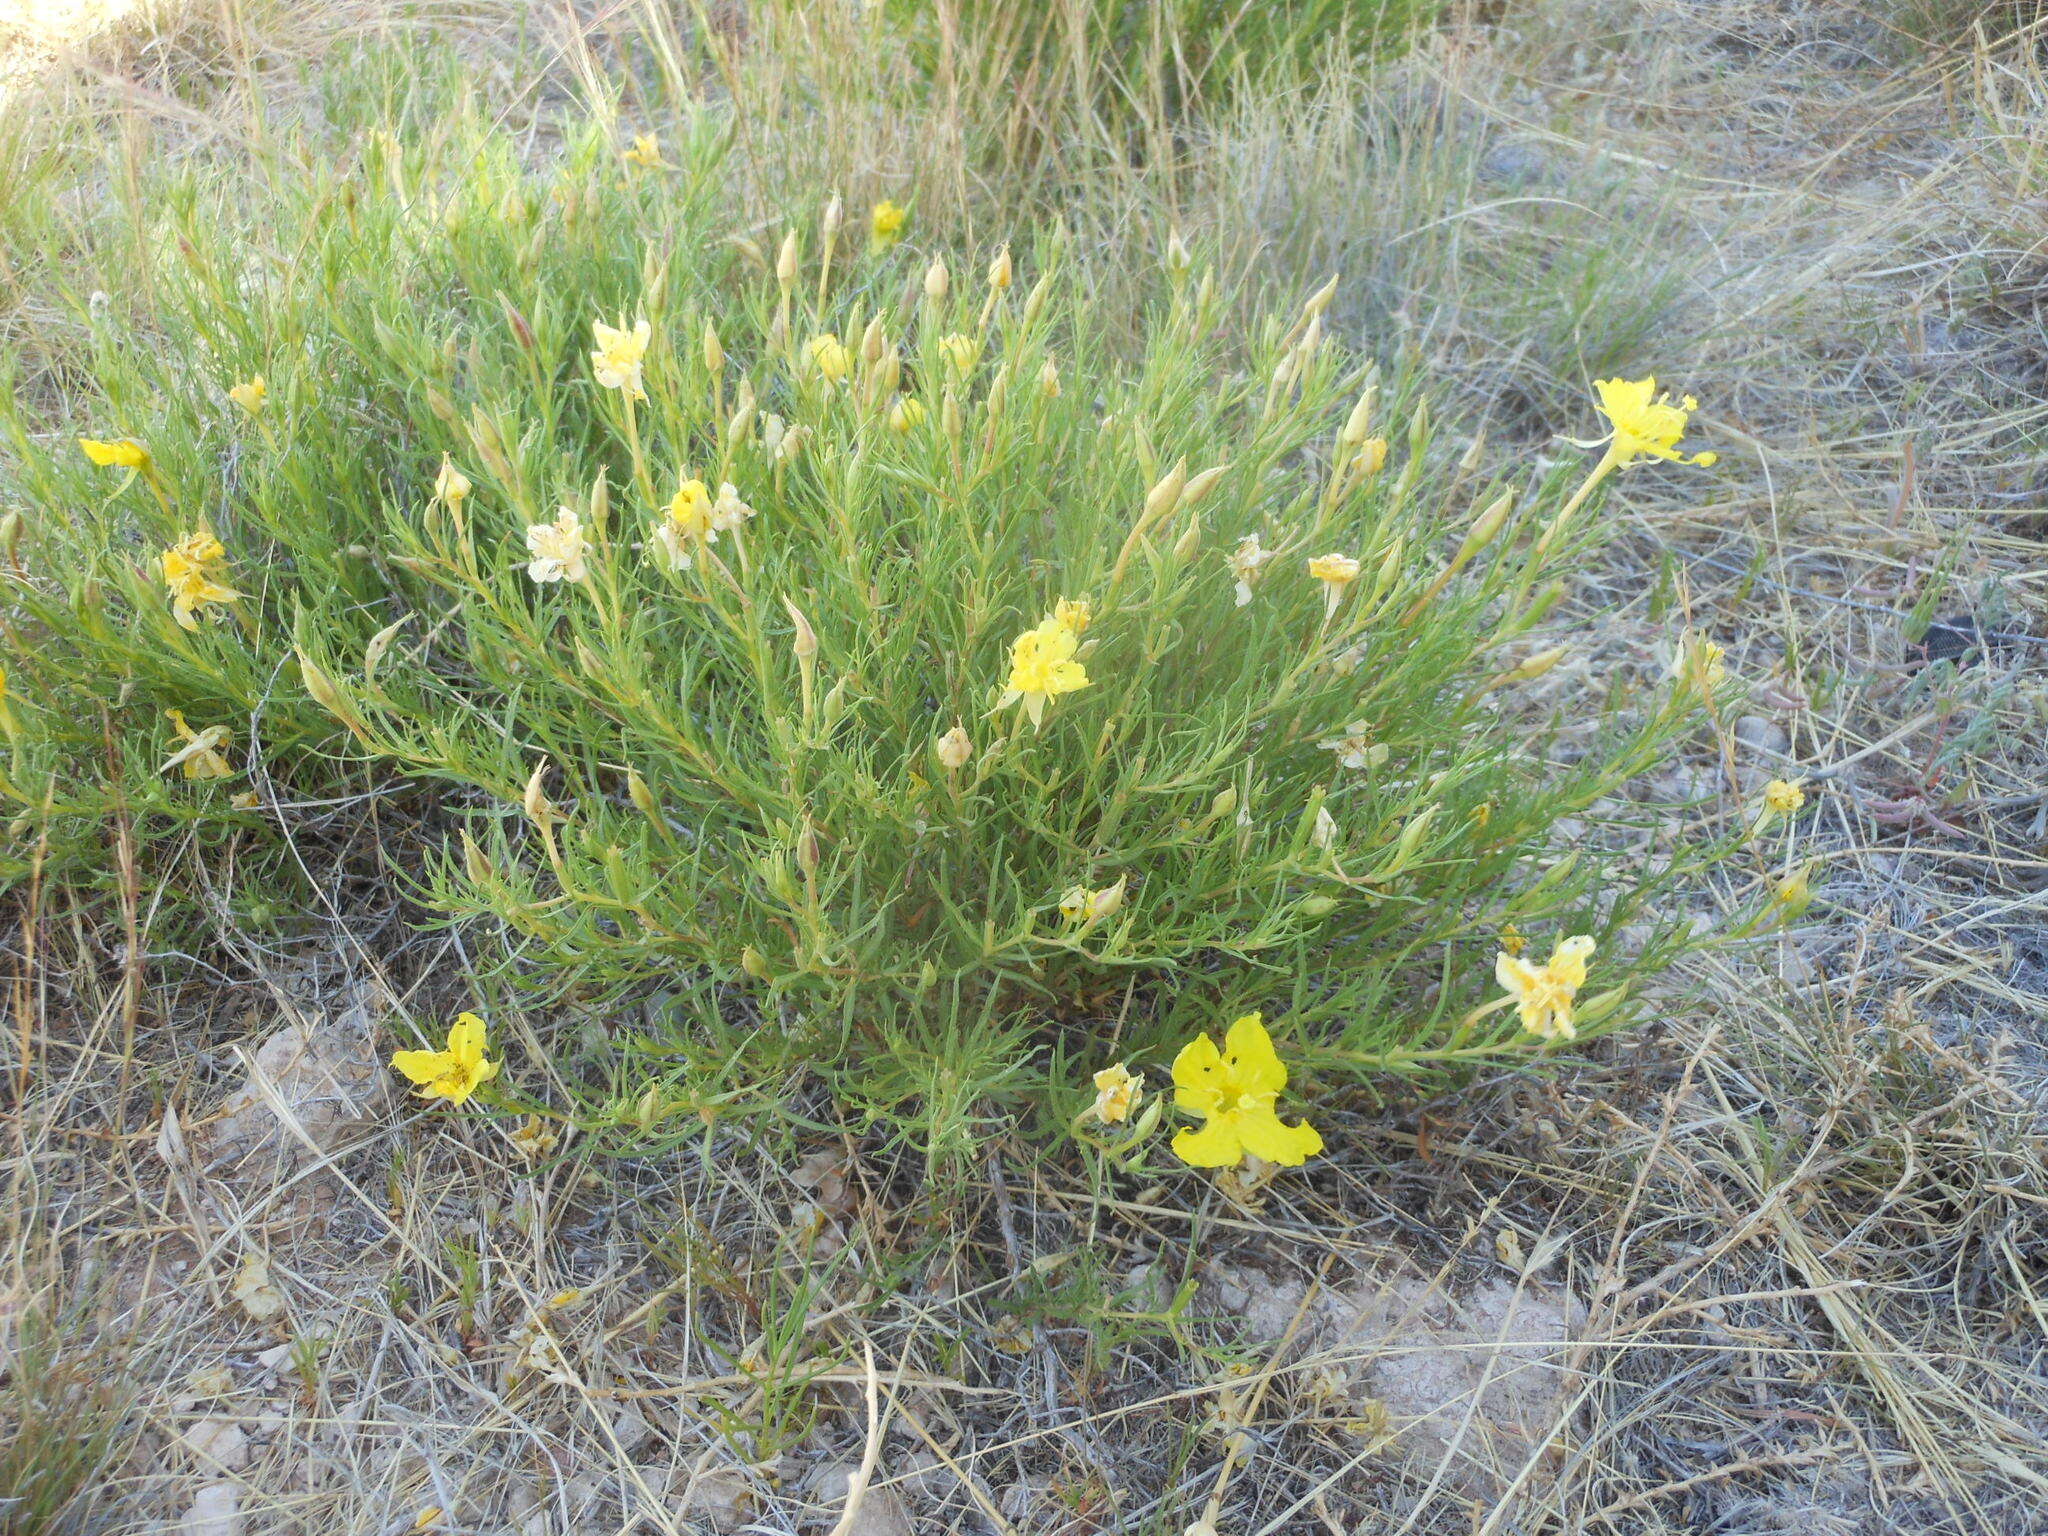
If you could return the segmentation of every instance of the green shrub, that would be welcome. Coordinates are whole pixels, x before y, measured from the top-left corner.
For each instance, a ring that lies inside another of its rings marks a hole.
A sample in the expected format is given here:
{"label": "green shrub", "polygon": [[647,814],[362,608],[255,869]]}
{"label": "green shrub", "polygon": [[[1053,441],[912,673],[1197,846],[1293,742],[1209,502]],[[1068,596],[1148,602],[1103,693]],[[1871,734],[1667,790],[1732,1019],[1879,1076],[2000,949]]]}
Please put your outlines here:
{"label": "green shrub", "polygon": [[[812,1062],[876,1103],[976,1093],[1032,1061],[1039,1022],[1117,1020],[1132,1053],[1256,1007],[1283,1024],[1293,1058],[1344,1074],[1418,1071],[1544,1049],[1490,1002],[1501,934],[1599,937],[1583,1022],[1620,1019],[1624,988],[1680,942],[1651,901],[1690,858],[1628,786],[1700,717],[1697,693],[1655,677],[1564,668],[1541,628],[1603,530],[1594,511],[1559,519],[1587,466],[1499,464],[1438,436],[1419,375],[1379,376],[1321,329],[1328,288],[1236,335],[1212,274],[1175,256],[1156,276],[1140,352],[1123,354],[1057,234],[1018,248],[1011,287],[963,268],[940,293],[922,254],[869,242],[862,220],[791,236],[786,259],[725,237],[716,128],[706,119],[646,168],[588,129],[543,176],[482,125],[453,123],[411,145],[373,137],[354,166],[304,157],[256,190],[194,167],[73,236],[84,269],[148,270],[149,288],[76,303],[79,434],[147,445],[147,472],[100,466],[29,420],[39,382],[16,379],[13,670],[14,754],[5,785],[36,859],[90,867],[116,805],[144,842],[282,888],[333,805],[409,804],[447,834],[385,851],[432,919],[503,932],[479,966],[579,1005],[666,998],[669,1020],[808,1040]],[[1087,684],[1041,703],[1005,702],[1014,645],[1068,600],[1090,606],[1074,647]],[[685,482],[732,486],[753,512],[672,569],[663,512]],[[166,598],[164,551],[199,533],[222,546],[202,569],[240,597],[202,604],[188,629]],[[641,403],[592,378],[593,324],[650,322]],[[528,532],[566,515],[589,540],[579,579],[533,580]],[[1310,574],[1329,552],[1359,563],[1341,589]],[[268,391],[253,415],[227,393],[260,373]],[[470,483],[461,498],[436,493],[444,459]]]}

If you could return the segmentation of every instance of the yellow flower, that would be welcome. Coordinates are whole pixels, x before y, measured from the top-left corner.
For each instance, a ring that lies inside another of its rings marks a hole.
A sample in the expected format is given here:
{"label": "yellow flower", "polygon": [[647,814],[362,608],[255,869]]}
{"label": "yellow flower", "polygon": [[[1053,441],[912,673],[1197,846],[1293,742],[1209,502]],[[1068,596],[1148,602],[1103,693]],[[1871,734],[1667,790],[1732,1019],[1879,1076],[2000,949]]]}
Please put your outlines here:
{"label": "yellow flower", "polygon": [[1805,914],[1813,899],[1810,884],[1811,864],[1809,860],[1791,871],[1773,884],[1772,900],[1787,922],[1796,921]]}
{"label": "yellow flower", "polygon": [[150,465],[150,455],[143,445],[131,439],[122,439],[106,441],[80,437],[79,445],[93,464],[103,467],[119,467],[135,470],[144,470]]}
{"label": "yellow flower", "polygon": [[696,547],[716,544],[719,533],[733,530],[754,515],[754,509],[742,500],[731,483],[724,483],[715,502],[703,480],[690,479],[683,482],[653,529],[655,542],[665,554],[670,570],[678,572],[691,568]]}
{"label": "yellow flower", "polygon": [[242,595],[219,580],[217,565],[226,555],[220,540],[204,530],[184,535],[177,543],[164,551],[161,557],[162,572],[177,624],[189,630],[198,629],[197,615],[208,606],[230,602]]}
{"label": "yellow flower", "polygon": [[1500,937],[1500,946],[1510,957],[1519,957],[1526,949],[1527,941],[1512,922],[1503,927]]}
{"label": "yellow flower", "polygon": [[582,582],[587,574],[586,559],[588,544],[575,511],[563,506],[554,522],[528,525],[525,537],[530,556],[527,571],[532,581],[542,584],[564,581]]}
{"label": "yellow flower", "polygon": [[808,345],[808,353],[815,368],[828,383],[837,383],[845,379],[852,370],[852,354],[834,333],[825,333],[813,338]]}
{"label": "yellow flower", "polygon": [[1288,1126],[1278,1118],[1275,1101],[1289,1078],[1259,1014],[1242,1016],[1231,1025],[1221,1051],[1206,1032],[1181,1049],[1172,1066],[1177,1108],[1204,1118],[1207,1123],[1199,1129],[1185,1128],[1176,1133],[1172,1145],[1174,1153],[1191,1166],[1217,1168],[1236,1165],[1248,1154],[1281,1166],[1299,1166],[1323,1149],[1322,1137],[1306,1122]]}
{"label": "yellow flower", "polygon": [[480,1084],[496,1076],[501,1063],[486,1059],[486,1025],[476,1014],[464,1012],[449,1031],[445,1051],[403,1050],[394,1053],[391,1065],[417,1087],[421,1098],[444,1098],[457,1105],[464,1103]]}
{"label": "yellow flower", "polygon": [[457,508],[472,491],[472,482],[455,466],[445,453],[435,483],[435,497],[451,508]]}
{"label": "yellow flower", "polygon": [[869,218],[871,244],[878,249],[885,249],[892,246],[900,240],[908,218],[908,210],[891,200],[885,199],[873,204]]}
{"label": "yellow flower", "polygon": [[1308,574],[1325,585],[1326,616],[1333,614],[1347,588],[1360,574],[1361,566],[1359,560],[1340,553],[1333,553],[1311,559],[1308,563]]}
{"label": "yellow flower", "polygon": [[1341,590],[1360,575],[1360,563],[1352,557],[1334,553],[1311,559],[1308,563],[1309,574],[1314,578]]}
{"label": "yellow flower", "polygon": [[251,416],[257,415],[263,408],[267,395],[267,386],[262,375],[257,374],[247,381],[239,383],[227,391],[228,398]]}
{"label": "yellow flower", "polygon": [[961,333],[953,333],[943,338],[939,344],[940,351],[950,365],[958,372],[964,375],[973,369],[980,356],[980,343],[973,338]]}
{"label": "yellow flower", "polygon": [[1384,468],[1388,454],[1388,442],[1383,438],[1374,437],[1365,440],[1359,444],[1354,461],[1357,473],[1362,476],[1376,475]]}
{"label": "yellow flower", "polygon": [[658,139],[652,134],[635,135],[630,148],[623,152],[622,158],[628,163],[645,168],[659,167],[662,163]]}
{"label": "yellow flower", "polygon": [[1117,1063],[1093,1074],[1093,1082],[1097,1092],[1092,1111],[1096,1119],[1104,1124],[1124,1123],[1144,1097],[1143,1074],[1130,1072],[1122,1061]]}
{"label": "yellow flower", "polygon": [[1606,455],[1620,468],[1643,456],[1709,467],[1718,457],[1710,451],[1687,456],[1676,448],[1686,429],[1689,414],[1698,408],[1694,396],[1683,396],[1680,405],[1671,405],[1668,393],[1657,394],[1654,376],[1636,382],[1617,378],[1595,382],[1599,408],[1612,425]]}
{"label": "yellow flower", "polygon": [[203,780],[229,777],[234,772],[222,749],[231,736],[225,726],[212,726],[203,731],[193,731],[180,710],[170,709],[166,713],[183,746],[162,764],[159,771],[166,772],[178,767],[186,780]]}
{"label": "yellow flower", "polygon": [[1053,615],[1054,621],[1064,626],[1077,635],[1086,632],[1092,619],[1092,606],[1087,599],[1070,600],[1062,595],[1057,599]]}
{"label": "yellow flower", "polygon": [[1560,941],[1547,964],[1536,966],[1519,958],[1517,953],[1502,952],[1496,956],[1496,978],[1514,999],[1524,1029],[1542,1038],[1572,1040],[1575,1036],[1572,1010],[1577,990],[1586,978],[1586,958],[1594,952],[1595,942],[1590,936],[1578,935]]}
{"label": "yellow flower", "polygon": [[927,416],[927,410],[921,401],[913,397],[897,397],[891,407],[888,419],[892,429],[900,434],[906,434],[922,424]]}
{"label": "yellow flower", "polygon": [[623,390],[630,400],[646,400],[642,376],[643,361],[651,339],[651,324],[642,318],[629,330],[595,322],[592,329],[598,347],[590,354],[595,378],[603,388]]}
{"label": "yellow flower", "polygon": [[1803,808],[1807,796],[1798,782],[1774,778],[1766,784],[1764,791],[1764,804],[1768,812],[1788,816]]}
{"label": "yellow flower", "polygon": [[1127,873],[1112,885],[1098,889],[1091,889],[1079,884],[1069,888],[1061,897],[1060,910],[1065,918],[1089,926],[1116,913],[1122,908],[1128,885]]}
{"label": "yellow flower", "polygon": [[1035,726],[1040,725],[1047,701],[1055,697],[1087,687],[1090,681],[1082,664],[1074,659],[1079,640],[1072,630],[1053,617],[1047,617],[1037,626],[1019,635],[1012,645],[1012,668],[1006,691],[996,708],[1020,701]]}

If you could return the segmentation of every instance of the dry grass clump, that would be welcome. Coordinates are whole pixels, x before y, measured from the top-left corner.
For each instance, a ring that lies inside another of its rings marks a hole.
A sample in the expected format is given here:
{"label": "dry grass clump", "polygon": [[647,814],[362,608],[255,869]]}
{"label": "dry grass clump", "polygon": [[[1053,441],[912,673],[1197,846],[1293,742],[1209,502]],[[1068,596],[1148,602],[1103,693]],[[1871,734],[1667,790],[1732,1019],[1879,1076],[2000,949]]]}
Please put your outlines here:
{"label": "dry grass clump", "polygon": [[[1103,294],[1173,226],[1217,242],[1249,277],[1345,269],[1347,333],[1465,383],[1464,434],[1526,435],[1592,372],[1683,359],[1726,447],[1714,492],[1629,489],[1629,532],[1574,587],[1580,677],[1649,654],[1676,613],[1725,642],[1754,702],[1668,786],[1705,821],[1741,815],[1762,776],[1803,777],[1811,800],[1796,829],[1817,897],[1802,926],[1692,971],[1653,1026],[1564,1071],[1478,1081],[1445,1098],[1341,1102],[1324,1127],[1349,1153],[1241,1208],[1192,1178],[1132,1189],[1010,1138],[942,1168],[839,1117],[796,1061],[760,1061],[721,1103],[664,1101],[605,1131],[537,1145],[521,1126],[382,1112],[319,1149],[210,1159],[213,1111],[248,1078],[242,1054],[289,1016],[451,1012],[474,935],[409,936],[372,848],[394,830],[382,800],[324,806],[304,846],[311,911],[253,921],[232,865],[178,857],[208,916],[205,949],[169,951],[117,820],[103,893],[17,883],[8,1056],[9,1314],[79,1317],[71,1336],[143,1341],[129,1422],[92,1528],[143,1531],[227,1487],[254,1529],[450,1530],[831,1529],[871,1440],[878,1459],[857,1513],[932,1529],[1179,1531],[1212,1511],[1218,1531],[2038,1531],[2048,1400],[2040,1354],[2048,1178],[2042,1135],[2041,753],[2039,327],[2032,245],[2044,95],[2034,51],[1964,38],[1931,55],[1900,45],[1897,12],[1795,7],[1684,8],[1534,6],[1447,26],[1360,97],[1231,102],[1148,159],[1089,146],[1031,186],[1066,214]],[[957,115],[863,94],[857,55],[808,103],[796,68],[757,84],[755,174],[733,193],[778,229],[788,188],[838,180],[850,198],[919,186],[934,230],[986,230],[1010,187],[987,173],[1000,100]],[[1368,1281],[1404,1284],[1419,1313],[1493,1318],[1503,1296],[1579,1318],[1515,1368],[1563,1386],[1562,1409],[1518,1439],[1462,1415],[1415,1461],[1395,1441],[1393,1357],[1439,1369],[1486,1351],[1445,1331],[1343,1334],[1341,1306]],[[460,39],[505,102],[532,104],[576,75],[510,70],[510,24]],[[231,70],[178,153],[218,153],[211,132],[246,121]],[[617,85],[618,16],[586,29],[590,78]],[[1703,914],[1754,899],[1758,869],[1696,896]],[[7,327],[50,348],[47,314],[20,300]],[[593,1018],[591,1062],[634,1021]],[[623,84],[622,122],[660,99]]]}

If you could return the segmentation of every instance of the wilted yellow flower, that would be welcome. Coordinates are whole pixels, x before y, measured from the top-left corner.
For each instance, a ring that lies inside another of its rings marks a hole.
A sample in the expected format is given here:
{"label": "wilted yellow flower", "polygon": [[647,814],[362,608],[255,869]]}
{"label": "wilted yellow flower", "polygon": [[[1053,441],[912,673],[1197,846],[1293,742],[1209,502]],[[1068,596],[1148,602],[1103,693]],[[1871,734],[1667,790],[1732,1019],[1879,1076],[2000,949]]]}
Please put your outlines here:
{"label": "wilted yellow flower", "polygon": [[1787,922],[1796,921],[1805,914],[1813,899],[1810,883],[1811,862],[1801,864],[1774,883],[1772,893],[1772,904],[1779,909]]}
{"label": "wilted yellow flower", "polygon": [[1711,451],[1688,455],[1676,450],[1687,426],[1689,414],[1698,408],[1696,400],[1687,394],[1678,405],[1671,405],[1668,393],[1657,394],[1654,376],[1634,382],[1617,378],[1595,382],[1600,410],[1612,424],[1606,455],[1620,468],[1643,456],[1709,467],[1718,457]]}
{"label": "wilted yellow flower", "polygon": [[835,334],[827,333],[814,337],[808,345],[808,355],[819,374],[829,383],[836,383],[845,379],[852,369],[852,355]]}
{"label": "wilted yellow flower", "polygon": [[935,741],[934,752],[943,767],[950,771],[956,771],[965,765],[973,755],[973,743],[962,725],[957,725]]}
{"label": "wilted yellow flower", "polygon": [[1090,681],[1082,664],[1074,659],[1079,640],[1072,630],[1050,615],[1034,628],[1020,634],[1012,645],[1012,667],[1007,690],[997,705],[998,709],[1019,701],[1035,726],[1040,725],[1047,701],[1055,697],[1087,687]]}
{"label": "wilted yellow flower", "polygon": [[150,456],[144,445],[131,439],[103,440],[79,438],[79,445],[93,464],[103,467],[120,467],[135,470],[146,469],[150,463]]}
{"label": "wilted yellow flower", "polygon": [[1766,784],[1763,795],[1765,808],[1771,813],[1789,816],[1802,808],[1806,800],[1805,792],[1798,782],[1779,779],[1773,779]]}
{"label": "wilted yellow flower", "polygon": [[1177,1108],[1204,1118],[1205,1126],[1177,1131],[1172,1144],[1174,1153],[1193,1167],[1235,1166],[1248,1154],[1281,1166],[1299,1166],[1324,1147],[1319,1132],[1305,1123],[1288,1126],[1277,1117],[1277,1097],[1288,1081],[1287,1069],[1279,1059],[1260,1014],[1243,1015],[1230,1026],[1221,1050],[1206,1032],[1181,1049],[1172,1066]]}
{"label": "wilted yellow flower", "polygon": [[180,710],[168,709],[166,714],[183,745],[162,764],[159,771],[166,772],[178,767],[186,780],[205,780],[229,777],[234,772],[222,749],[231,736],[225,726],[213,726],[201,731],[193,731]]}
{"label": "wilted yellow flower", "polygon": [[162,572],[177,624],[191,631],[198,628],[197,615],[207,607],[234,601],[241,595],[219,579],[218,564],[226,555],[220,540],[203,530],[185,535],[161,555]]}
{"label": "wilted yellow flower", "polygon": [[892,200],[884,199],[874,204],[870,210],[869,221],[871,243],[878,249],[888,248],[900,240],[908,218],[907,210]]}
{"label": "wilted yellow flower", "polygon": [[589,547],[577,513],[568,507],[561,507],[554,522],[529,525],[524,537],[531,557],[526,569],[533,582],[544,584],[565,581],[575,583],[583,581],[587,575],[586,558]]}
{"label": "wilted yellow flower", "polygon": [[644,358],[651,341],[651,323],[642,318],[629,330],[595,322],[592,327],[598,347],[590,354],[595,379],[604,388],[621,390],[632,400],[646,400],[642,376]]}
{"label": "wilted yellow flower", "polygon": [[1122,1061],[1093,1074],[1093,1083],[1097,1091],[1092,1110],[1094,1117],[1103,1124],[1125,1123],[1144,1096],[1143,1073],[1131,1073]]}
{"label": "wilted yellow flower", "polygon": [[1116,913],[1123,905],[1128,885],[1128,874],[1122,876],[1112,885],[1097,889],[1078,884],[1071,887],[1061,896],[1060,909],[1063,917],[1089,926]]}
{"label": "wilted yellow flower", "polygon": [[628,163],[645,168],[659,167],[663,163],[657,138],[652,134],[635,135],[630,147],[623,152],[622,158]]}
{"label": "wilted yellow flower", "polygon": [[267,386],[263,376],[259,373],[248,380],[237,384],[227,391],[229,399],[251,416],[257,415],[263,408],[267,395]]}
{"label": "wilted yellow flower", "polygon": [[1365,476],[1377,475],[1384,468],[1388,455],[1388,442],[1383,438],[1374,437],[1364,440],[1358,447],[1354,462],[1358,474]]}
{"label": "wilted yellow flower", "polygon": [[1242,607],[1250,603],[1253,595],[1252,584],[1276,552],[1264,549],[1261,545],[1259,536],[1255,533],[1242,537],[1229,559],[1229,567],[1233,578],[1237,606]]}
{"label": "wilted yellow flower", "polygon": [[1333,553],[1311,559],[1308,563],[1309,573],[1313,578],[1340,589],[1356,579],[1360,572],[1360,563],[1355,559],[1346,555]]}
{"label": "wilted yellow flower", "polygon": [[1709,696],[1725,681],[1727,673],[1724,648],[1688,629],[1682,635],[1670,670],[1672,676],[1680,682],[1694,686],[1702,695]]}
{"label": "wilted yellow flower", "polygon": [[892,404],[888,419],[892,429],[901,434],[906,434],[922,424],[927,416],[926,408],[922,402],[914,397],[900,396]]}
{"label": "wilted yellow flower", "polygon": [[1086,598],[1071,600],[1062,595],[1057,599],[1052,617],[1057,622],[1078,635],[1086,631],[1092,619],[1092,606]]}
{"label": "wilted yellow flower", "polygon": [[394,1053],[391,1065],[417,1087],[421,1098],[444,1098],[457,1106],[465,1102],[480,1084],[496,1076],[501,1064],[486,1058],[486,1025],[476,1014],[464,1012],[449,1031],[444,1051],[402,1050]]}
{"label": "wilted yellow flower", "polygon": [[952,333],[941,339],[939,349],[949,364],[958,372],[964,375],[972,370],[979,359],[981,349],[978,340],[962,333]]}
{"label": "wilted yellow flower", "polygon": [[1350,770],[1361,770],[1382,765],[1391,753],[1386,744],[1374,742],[1371,738],[1369,721],[1355,721],[1345,726],[1343,735],[1319,742],[1319,748],[1337,753],[1340,765]]}
{"label": "wilted yellow flower", "polygon": [[473,489],[471,480],[454,466],[450,457],[445,453],[435,481],[435,497],[451,508],[457,508]]}
{"label": "wilted yellow flower", "polygon": [[1512,957],[1519,957],[1526,949],[1527,941],[1512,922],[1503,927],[1500,936],[1500,948]]}
{"label": "wilted yellow flower", "polygon": [[1561,940],[1547,963],[1538,967],[1506,951],[1496,956],[1496,979],[1514,998],[1522,1025],[1528,1032],[1544,1039],[1574,1039],[1573,1007],[1576,993],[1586,978],[1586,959],[1595,950],[1595,940],[1585,934]]}

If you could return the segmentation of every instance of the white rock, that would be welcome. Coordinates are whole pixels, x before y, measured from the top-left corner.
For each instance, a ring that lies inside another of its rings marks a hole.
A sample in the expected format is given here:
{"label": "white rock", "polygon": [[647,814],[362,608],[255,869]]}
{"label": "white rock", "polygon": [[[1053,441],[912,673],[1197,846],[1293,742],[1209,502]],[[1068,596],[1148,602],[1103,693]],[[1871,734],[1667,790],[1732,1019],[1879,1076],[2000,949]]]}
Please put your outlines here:
{"label": "white rock", "polygon": [[231,1419],[209,1416],[198,1420],[184,1429],[180,1437],[185,1446],[209,1470],[237,1471],[246,1466],[250,1459],[248,1438],[240,1424]]}
{"label": "white rock", "polygon": [[239,1507],[238,1487],[233,1483],[219,1482],[202,1486],[195,1495],[193,1503],[180,1522],[177,1536],[241,1536],[244,1526]]}

